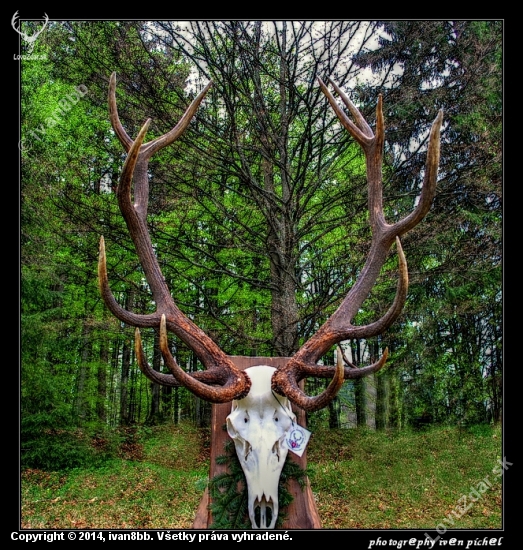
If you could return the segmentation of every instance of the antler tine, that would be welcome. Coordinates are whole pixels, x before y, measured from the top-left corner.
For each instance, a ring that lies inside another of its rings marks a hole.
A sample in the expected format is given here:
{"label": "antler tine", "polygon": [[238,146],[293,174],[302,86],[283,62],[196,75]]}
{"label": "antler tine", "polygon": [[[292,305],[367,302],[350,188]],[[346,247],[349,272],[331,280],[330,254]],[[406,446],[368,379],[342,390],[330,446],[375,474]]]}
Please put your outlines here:
{"label": "antler tine", "polygon": [[135,332],[135,354],[137,358],[140,369],[145,376],[155,383],[166,386],[174,387],[178,387],[181,385],[178,380],[171,375],[167,375],[154,370],[149,366],[143,349],[140,330],[136,327]]}
{"label": "antler tine", "polygon": [[351,315],[349,294],[342,303],[339,309],[340,312],[333,323],[335,330],[343,331],[346,326],[346,337],[342,339],[371,337],[380,334],[393,324],[402,311],[406,301],[409,281],[408,268],[406,260],[401,243],[400,238],[396,236],[396,246],[398,257],[398,263],[399,275],[395,297],[391,306],[387,312],[377,321],[364,326],[353,326],[346,322],[347,316]]}
{"label": "antler tine", "polygon": [[110,289],[108,278],[106,262],[105,244],[104,237],[100,237],[99,251],[98,274],[98,282],[100,291],[103,301],[116,318],[132,326],[149,327],[153,327],[158,326],[159,320],[159,314],[155,313],[146,315],[140,315],[128,311],[118,304]]}
{"label": "antler tine", "polygon": [[108,98],[110,121],[116,134],[126,151],[129,151],[132,145],[133,141],[128,135],[120,121],[117,107],[115,91],[116,89],[116,71],[111,74],[109,85]]}
{"label": "antler tine", "polygon": [[438,170],[440,157],[440,133],[443,120],[443,110],[439,110],[438,114],[431,127],[428,144],[424,178],[421,194],[416,208],[408,215],[403,219],[397,222],[394,227],[397,234],[404,234],[415,226],[423,219],[430,209],[436,191]]}
{"label": "antler tine", "polygon": [[[334,97],[320,77],[317,77],[320,87],[343,126],[347,129],[352,136],[362,147],[366,147],[370,145],[374,138],[374,134],[369,126],[359,111],[347,96],[338,86],[334,85],[336,90],[356,121],[356,124],[347,116],[338,104]],[[333,82],[329,79],[331,83]]]}
{"label": "antler tine", "polygon": [[18,31],[19,29],[15,26],[17,18],[18,18],[19,10],[17,10],[13,16],[12,19],[11,23],[13,28]]}
{"label": "antler tine", "polygon": [[[327,388],[320,395],[312,397],[305,395],[303,391],[299,388],[297,379],[291,379],[289,384],[284,388],[284,395],[292,402],[299,407],[310,412],[319,410],[325,407],[335,398],[345,379],[345,369],[343,365],[343,361],[341,355],[338,350],[336,368],[329,368],[329,373],[332,379]],[[273,375],[272,384],[273,390],[278,391],[275,387],[275,376],[282,371],[278,371]],[[316,376],[316,371],[313,376]],[[281,394],[281,390],[278,392]]]}
{"label": "antler tine", "polygon": [[34,34],[33,36],[34,40],[41,34],[47,25],[49,20],[49,18],[45,12],[44,13],[44,23],[41,29]]}
{"label": "antler tine", "polygon": [[349,367],[353,369],[357,369],[358,367],[351,362],[347,357],[341,346],[338,345],[337,350],[341,353],[343,360]]}
{"label": "antler tine", "polygon": [[[209,88],[210,83],[189,106],[178,124],[168,133],[148,143],[143,142],[151,120],[146,120],[135,141],[131,140],[121,125],[116,105],[115,93],[116,77],[114,72],[110,78],[109,95],[109,111],[112,125],[127,153],[117,191],[118,204],[136,248],[137,253],[156,305],[156,312],[148,315],[138,315],[127,311],[118,304],[110,290],[108,281],[103,236],[100,241],[99,282],[102,296],[107,306],[117,318],[135,327],[160,327],[161,333],[160,344],[165,362],[171,371],[171,375],[157,373],[147,365],[141,344],[141,337],[137,332],[136,351],[141,369],[149,378],[158,383],[169,385],[182,384],[205,399],[215,402],[225,402],[245,395],[250,387],[250,380],[244,372],[238,370],[227,356],[206,334],[181,312],[172,299],[153,248],[147,225],[147,206],[149,193],[148,162],[153,153],[172,143],[185,130]],[[208,371],[202,373],[188,375],[177,365],[168,348],[166,333],[167,329],[175,334],[194,351]],[[215,384],[222,387],[209,387]]]}
{"label": "antler tine", "polygon": [[[352,102],[342,89],[329,77],[328,80],[349,110],[351,114],[355,120],[356,124],[361,131],[368,137],[372,138],[375,135],[365,119],[357,108]],[[328,90],[325,86],[325,89],[328,93]]]}
{"label": "antler tine", "polygon": [[145,149],[147,157],[149,157],[162,148],[172,143],[184,132],[205,96],[213,84],[211,80],[193,101],[187,109],[179,121],[171,131],[146,144]]}
{"label": "antler tine", "polygon": [[[374,134],[358,110],[340,88],[329,79],[356,121],[352,122],[339,106],[322,81],[318,79],[322,90],[342,124],[361,146],[365,153],[367,170],[369,211],[372,239],[369,254],[358,279],[338,308],[328,320],[273,377],[272,386],[275,391],[284,394],[298,406],[306,410],[316,410],[323,399],[307,396],[298,386],[299,381],[308,376],[324,377],[337,376],[338,368],[318,366],[315,362],[334,345],[344,340],[356,338],[368,338],[382,333],[397,319],[405,304],[408,287],[408,274],[407,265],[399,237],[419,223],[429,210],[435,193],[440,149],[440,135],[443,113],[440,111],[431,128],[428,147],[424,183],[419,203],[409,215],[394,224],[387,224],[384,217],[382,199],[382,175],[381,168],[385,130],[381,94],[378,99],[376,118],[376,133]],[[354,326],[351,322],[374,285],[394,241],[396,241],[399,263],[399,278],[395,299],[388,311],[376,322],[363,326]],[[388,354],[387,348],[380,360],[372,365],[361,369],[345,368],[344,378],[357,378],[379,370],[385,364]]]}
{"label": "antler tine", "polygon": [[[226,370],[216,372],[200,371],[189,374],[181,369],[169,350],[165,315],[162,315],[160,325],[160,347],[164,361],[172,374],[164,374],[156,371],[150,367],[146,359],[142,344],[140,330],[136,327],[135,334],[135,352],[141,371],[152,381],[161,385],[173,387],[185,387],[203,399],[215,403],[226,403],[236,398],[241,399],[247,395],[251,386],[251,380],[247,379],[248,384],[244,384],[241,375],[235,379],[229,376]],[[238,393],[238,385],[243,386],[243,391]],[[217,388],[210,385],[221,383],[221,387]]]}
{"label": "antler tine", "polygon": [[[156,152],[162,148],[174,142],[184,132],[205,96],[212,85],[212,81],[210,81],[192,102],[173,129],[161,136],[144,145],[143,150],[144,157],[149,158]],[[108,97],[109,108],[111,124],[124,148],[129,151],[133,141],[126,132],[120,121],[118,113],[115,94],[116,86],[116,73],[112,72],[110,79]]]}
{"label": "antler tine", "polygon": [[[236,399],[240,399],[246,396],[249,392],[251,385],[250,379],[244,375],[241,371],[237,370],[235,376],[230,376],[225,370],[217,373],[222,375],[222,384],[220,388],[216,388],[201,382],[190,375],[180,368],[169,349],[168,342],[165,315],[162,315],[160,327],[160,347],[165,364],[167,365],[173,376],[179,383],[190,391],[207,401],[215,403],[226,403]],[[242,391],[237,391],[240,386]]]}

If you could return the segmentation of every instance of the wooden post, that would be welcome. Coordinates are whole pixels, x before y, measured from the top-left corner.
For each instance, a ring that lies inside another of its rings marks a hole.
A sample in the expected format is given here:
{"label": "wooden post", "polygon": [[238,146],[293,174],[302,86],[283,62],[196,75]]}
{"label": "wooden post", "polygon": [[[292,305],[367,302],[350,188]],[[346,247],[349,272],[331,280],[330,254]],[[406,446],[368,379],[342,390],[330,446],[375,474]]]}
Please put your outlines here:
{"label": "wooden post", "polygon": [[[321,523],[308,478],[306,478],[305,485],[302,489],[296,480],[291,479],[288,488],[293,497],[293,501],[288,507],[286,511],[287,518],[281,528],[288,529],[321,529]],[[216,457],[223,453],[225,442],[230,439],[223,427],[231,410],[231,404],[212,404],[211,432],[210,479],[226,470],[226,466],[216,464]],[[287,363],[289,357],[277,357],[271,358],[263,357],[228,356],[241,371],[252,366],[265,365],[277,368]],[[208,489],[206,489],[197,511],[193,525],[194,529],[207,529],[212,523],[212,515],[209,509],[210,501]],[[306,469],[306,449],[301,458],[289,451],[288,457],[304,469]],[[301,426],[306,427],[306,416],[304,411],[292,405],[297,421]]]}

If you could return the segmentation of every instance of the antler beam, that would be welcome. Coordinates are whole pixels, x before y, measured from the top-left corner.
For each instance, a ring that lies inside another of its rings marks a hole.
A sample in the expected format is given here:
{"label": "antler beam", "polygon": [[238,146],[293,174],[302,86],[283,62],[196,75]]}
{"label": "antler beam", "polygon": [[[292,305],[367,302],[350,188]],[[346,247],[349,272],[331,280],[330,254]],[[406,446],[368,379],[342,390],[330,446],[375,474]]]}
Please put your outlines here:
{"label": "antler beam", "polygon": [[[440,110],[430,131],[423,187],[419,201],[414,210],[403,219],[393,224],[386,223],[383,211],[382,178],[382,166],[385,131],[381,94],[378,99],[376,114],[376,129],[374,133],[360,112],[347,96],[333,81],[329,81],[353,117],[354,123],[338,104],[322,80],[318,78],[319,84],[341,123],[362,148],[365,154],[368,185],[368,196],[369,214],[372,237],[369,254],[359,278],[336,311],[311,339],[305,343],[289,362],[274,375],[272,381],[273,390],[284,394],[299,407],[311,411],[323,407],[323,398],[307,396],[298,386],[299,381],[307,376],[332,376],[333,368],[319,367],[316,363],[332,346],[344,340],[358,338],[367,338],[380,334],[394,322],[402,310],[406,299],[408,286],[408,274],[406,261],[399,237],[417,225],[425,216],[429,210],[435,194],[440,151],[440,131],[444,114]],[[391,247],[395,241],[398,254],[400,273],[395,300],[385,315],[376,322],[363,326],[355,326],[351,322],[374,285]],[[387,350],[379,361],[369,367],[355,371],[349,367],[344,369],[344,377],[349,378],[360,377],[380,369],[384,365],[387,354]]]}
{"label": "antler beam", "polygon": [[[108,102],[111,122],[116,134],[127,152],[127,157],[123,167],[117,191],[118,203],[135,247],[156,305],[156,313],[141,315],[127,311],[119,305],[110,290],[107,273],[104,239],[100,239],[99,274],[99,283],[101,294],[107,306],[118,319],[135,327],[161,327],[161,349],[164,360],[171,371],[171,375],[161,375],[148,366],[141,345],[141,339],[137,330],[136,351],[141,370],[155,382],[171,385],[182,383],[202,398],[212,402],[226,402],[241,398],[248,394],[251,383],[247,375],[239,370],[209,336],[182,313],[173,300],[160,269],[152,244],[147,225],[147,209],[149,192],[148,163],[153,154],[176,140],[185,130],[212,84],[208,84],[187,109],[177,125],[169,132],[147,143],[143,143],[150,121],[146,120],[135,141],[131,140],[119,120],[115,96],[116,76],[113,72],[110,81]],[[205,377],[185,373],[177,364],[169,349],[166,333],[167,329],[175,334],[193,350],[207,370]]]}

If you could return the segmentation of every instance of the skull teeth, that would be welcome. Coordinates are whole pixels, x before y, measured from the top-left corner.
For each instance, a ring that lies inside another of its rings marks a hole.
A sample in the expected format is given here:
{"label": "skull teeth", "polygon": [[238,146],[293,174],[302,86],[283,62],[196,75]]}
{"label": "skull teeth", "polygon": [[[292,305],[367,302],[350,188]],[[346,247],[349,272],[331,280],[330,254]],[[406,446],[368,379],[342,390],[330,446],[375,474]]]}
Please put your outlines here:
{"label": "skull teeth", "polygon": [[264,494],[261,499],[256,498],[253,504],[252,511],[253,526],[255,525],[261,529],[272,529],[275,525],[277,517],[277,513],[275,513],[275,507],[271,496],[267,501],[265,494]]}

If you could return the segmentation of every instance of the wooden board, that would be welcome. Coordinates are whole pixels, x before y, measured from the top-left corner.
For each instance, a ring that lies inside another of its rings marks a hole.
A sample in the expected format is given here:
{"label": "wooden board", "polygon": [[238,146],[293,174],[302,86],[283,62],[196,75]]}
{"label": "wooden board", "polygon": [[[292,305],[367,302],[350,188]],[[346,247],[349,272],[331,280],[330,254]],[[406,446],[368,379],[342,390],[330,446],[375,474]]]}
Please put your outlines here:
{"label": "wooden board", "polygon": [[[302,489],[296,480],[290,480],[288,488],[293,497],[293,501],[286,510],[287,519],[281,527],[285,529],[321,529],[321,522],[309,481],[307,477],[305,485]],[[225,442],[230,439],[224,427],[226,423],[226,418],[231,410],[231,404],[212,404],[211,432],[210,480],[216,475],[226,470],[226,466],[216,464],[216,457],[223,453]],[[243,370],[251,366],[264,365],[275,367],[283,366],[290,359],[286,357],[277,357],[273,358],[261,357],[228,356],[239,369]],[[208,489],[206,489],[197,511],[193,525],[194,529],[205,529],[212,524],[212,516],[209,508],[210,500]],[[306,469],[307,462],[305,450],[301,458],[290,452],[288,456],[302,468]],[[300,425],[306,427],[306,413],[293,405],[293,410]]]}

